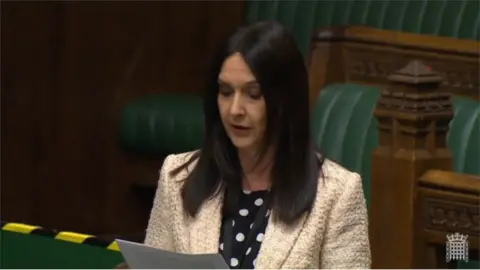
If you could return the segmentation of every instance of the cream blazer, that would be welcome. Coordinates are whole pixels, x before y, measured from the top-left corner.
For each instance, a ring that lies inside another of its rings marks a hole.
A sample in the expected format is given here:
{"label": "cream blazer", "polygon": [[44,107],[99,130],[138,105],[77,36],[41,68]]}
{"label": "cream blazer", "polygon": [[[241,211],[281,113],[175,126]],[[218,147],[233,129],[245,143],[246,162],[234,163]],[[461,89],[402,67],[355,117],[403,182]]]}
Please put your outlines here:
{"label": "cream blazer", "polygon": [[[366,205],[360,176],[329,160],[325,160],[323,167],[324,179],[319,180],[316,200],[310,214],[305,214],[296,226],[290,227],[270,220],[256,262],[255,269],[304,268],[370,268],[371,258],[368,234],[368,226]],[[193,161],[188,169],[173,178],[169,176],[168,172],[184,163],[193,152],[169,155],[165,160],[161,170],[158,186],[146,233],[145,244],[157,248],[175,252],[193,254],[218,253],[222,212],[223,194],[203,204],[195,218],[185,215],[180,194],[183,180],[195,164]]]}

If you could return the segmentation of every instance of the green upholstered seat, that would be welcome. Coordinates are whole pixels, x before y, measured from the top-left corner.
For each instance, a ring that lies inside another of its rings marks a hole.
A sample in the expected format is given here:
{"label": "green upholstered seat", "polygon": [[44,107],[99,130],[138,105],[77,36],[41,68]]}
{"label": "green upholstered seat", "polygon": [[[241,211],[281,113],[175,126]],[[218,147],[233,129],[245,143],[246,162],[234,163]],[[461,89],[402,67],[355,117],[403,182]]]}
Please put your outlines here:
{"label": "green upholstered seat", "polygon": [[247,23],[264,20],[277,20],[290,29],[294,34],[299,45],[305,54],[308,50],[311,35],[316,28],[323,27],[345,25],[364,25],[382,29],[466,39],[479,40],[480,30],[480,1],[462,0],[437,0],[433,1],[421,0],[385,0],[381,1],[365,0],[318,0],[314,1],[294,0],[281,0],[267,1],[247,0],[246,17]]}
{"label": "green upholstered seat", "polygon": [[312,128],[314,139],[316,145],[326,157],[337,162],[352,171],[357,172],[362,175],[365,195],[368,206],[370,199],[370,188],[371,156],[373,151],[378,145],[378,137],[377,120],[372,116],[378,99],[380,95],[379,89],[375,87],[364,86],[349,84],[337,84],[330,85],[321,91],[314,109],[312,119]]}
{"label": "green upholstered seat", "polygon": [[159,95],[146,96],[132,102],[123,109],[121,116],[119,132],[120,142],[123,148],[131,152],[145,155],[162,156],[174,153],[185,152],[199,148],[203,140],[204,130],[204,121],[202,105],[202,99],[196,96],[184,94],[157,94]]}

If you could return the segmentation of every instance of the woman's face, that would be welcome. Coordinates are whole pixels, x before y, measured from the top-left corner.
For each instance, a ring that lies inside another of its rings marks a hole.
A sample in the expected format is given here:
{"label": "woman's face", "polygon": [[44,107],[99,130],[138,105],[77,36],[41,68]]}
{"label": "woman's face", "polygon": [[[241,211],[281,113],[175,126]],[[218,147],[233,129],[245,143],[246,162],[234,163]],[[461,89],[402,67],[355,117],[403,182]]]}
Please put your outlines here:
{"label": "woman's face", "polygon": [[251,150],[256,151],[262,140],[266,127],[266,104],[260,86],[247,64],[239,53],[235,53],[226,59],[224,62],[219,75],[219,91],[217,100],[222,122],[227,133],[233,144],[240,150]]}

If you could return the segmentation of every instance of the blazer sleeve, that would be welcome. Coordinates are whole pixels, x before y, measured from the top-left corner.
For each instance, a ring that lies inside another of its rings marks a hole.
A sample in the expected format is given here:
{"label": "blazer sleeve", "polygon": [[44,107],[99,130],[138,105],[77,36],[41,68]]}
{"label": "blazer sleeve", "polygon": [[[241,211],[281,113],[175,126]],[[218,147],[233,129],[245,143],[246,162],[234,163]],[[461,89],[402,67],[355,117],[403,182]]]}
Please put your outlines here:
{"label": "blazer sleeve", "polygon": [[368,215],[362,185],[361,177],[356,173],[349,173],[347,177],[343,182],[344,184],[339,186],[344,190],[340,194],[332,210],[326,233],[320,258],[320,268],[336,269],[357,268],[371,268],[371,257],[368,233]]}
{"label": "blazer sleeve", "polygon": [[161,169],[157,189],[146,232],[144,244],[168,251],[174,251],[173,237],[171,229],[171,210],[170,203],[169,180],[168,172],[171,170],[171,162],[175,155],[168,155],[165,159]]}

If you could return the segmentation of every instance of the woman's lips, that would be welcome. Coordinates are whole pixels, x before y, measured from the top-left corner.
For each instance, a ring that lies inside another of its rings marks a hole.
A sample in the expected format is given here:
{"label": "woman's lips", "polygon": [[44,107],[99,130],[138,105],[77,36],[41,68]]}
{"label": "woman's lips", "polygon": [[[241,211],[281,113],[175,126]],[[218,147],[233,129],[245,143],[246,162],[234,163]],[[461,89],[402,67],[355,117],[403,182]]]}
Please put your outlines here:
{"label": "woman's lips", "polygon": [[241,130],[246,130],[251,129],[249,127],[238,125],[232,125],[233,128]]}
{"label": "woman's lips", "polygon": [[249,127],[242,126],[240,125],[231,125],[233,133],[236,135],[241,136],[245,136],[249,134],[249,131],[252,129]]}

